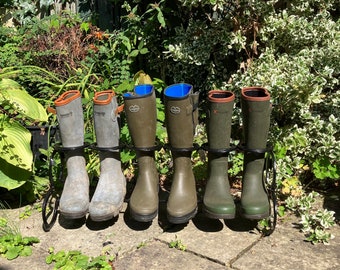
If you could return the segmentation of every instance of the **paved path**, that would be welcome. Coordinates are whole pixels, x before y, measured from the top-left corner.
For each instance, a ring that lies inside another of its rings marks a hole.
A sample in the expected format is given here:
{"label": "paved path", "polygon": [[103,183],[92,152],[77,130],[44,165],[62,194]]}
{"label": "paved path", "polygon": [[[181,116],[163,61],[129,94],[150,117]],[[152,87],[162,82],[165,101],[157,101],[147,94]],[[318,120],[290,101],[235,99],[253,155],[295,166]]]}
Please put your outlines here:
{"label": "paved path", "polygon": [[[239,218],[228,221],[207,219],[200,212],[189,224],[171,227],[166,226],[164,206],[160,209],[159,217],[150,224],[140,224],[130,219],[125,204],[124,208],[118,218],[106,223],[98,224],[83,220],[75,222],[66,221],[60,217],[50,232],[43,232],[40,213],[34,213],[28,219],[18,222],[21,231],[24,236],[35,236],[40,239],[40,243],[34,245],[33,253],[30,257],[20,258],[10,261],[0,258],[0,270],[30,270],[53,269],[53,265],[47,265],[45,261],[49,247],[54,247],[56,251],[63,250],[79,250],[83,253],[90,256],[97,256],[105,253],[116,256],[114,263],[114,270],[158,269],[196,269],[236,269],[240,270],[255,269],[288,269],[309,270],[340,269],[340,225],[333,227],[331,231],[335,238],[327,245],[320,244],[316,245],[306,242],[304,236],[296,226],[298,221],[296,217],[289,216],[279,221],[274,233],[268,237],[262,237],[255,227],[255,223]],[[9,217],[13,220],[18,220],[19,213],[24,209],[17,209],[13,210],[0,210],[0,216]],[[175,243],[175,241],[182,243],[185,247],[185,251],[169,247],[169,243]]]}

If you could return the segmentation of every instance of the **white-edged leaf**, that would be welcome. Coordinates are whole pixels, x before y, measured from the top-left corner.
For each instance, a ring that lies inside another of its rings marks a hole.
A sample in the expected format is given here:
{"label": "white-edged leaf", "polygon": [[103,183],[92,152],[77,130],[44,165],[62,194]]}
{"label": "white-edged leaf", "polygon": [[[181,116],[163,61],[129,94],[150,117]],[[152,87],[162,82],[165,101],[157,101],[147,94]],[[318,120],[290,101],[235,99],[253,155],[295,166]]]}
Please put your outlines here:
{"label": "white-edged leaf", "polygon": [[4,115],[0,115],[0,154],[2,159],[11,164],[20,168],[31,171],[32,167],[33,158],[33,154],[30,147],[31,133],[25,128],[17,122],[10,122],[8,118]]}
{"label": "white-edged leaf", "polygon": [[2,79],[0,82],[0,104],[4,103],[9,104],[12,108],[16,110],[22,115],[32,119],[32,120],[37,121],[45,122],[48,120],[48,116],[43,106],[33,97],[29,94],[16,82],[10,79]]}

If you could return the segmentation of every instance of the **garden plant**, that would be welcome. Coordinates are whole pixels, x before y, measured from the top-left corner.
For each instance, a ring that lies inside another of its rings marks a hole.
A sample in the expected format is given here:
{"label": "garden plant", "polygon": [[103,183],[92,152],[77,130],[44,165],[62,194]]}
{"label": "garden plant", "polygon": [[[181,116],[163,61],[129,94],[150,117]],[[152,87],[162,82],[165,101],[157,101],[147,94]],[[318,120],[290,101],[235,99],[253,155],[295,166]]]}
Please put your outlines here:
{"label": "garden plant", "polygon": [[[236,145],[242,141],[241,88],[248,86],[263,86],[270,92],[272,106],[270,131],[268,139],[273,146],[277,162],[277,180],[280,214],[289,209],[302,217],[301,228],[312,243],[326,242],[332,237],[325,231],[336,222],[332,212],[315,212],[298,210],[313,189],[324,195],[328,190],[339,187],[340,167],[339,125],[340,107],[339,75],[340,71],[340,3],[335,0],[288,1],[284,0],[254,1],[248,0],[232,1],[226,0],[162,1],[128,1],[116,0],[114,5],[120,12],[118,23],[109,30],[96,27],[97,11],[89,5],[88,12],[80,11],[76,14],[63,10],[51,15],[56,1],[26,1],[29,5],[2,5],[3,10],[2,21],[8,13],[14,18],[12,27],[1,25],[0,34],[0,152],[16,151],[22,146],[27,155],[13,153],[6,158],[1,153],[0,187],[16,192],[24,183],[37,176],[47,179],[47,165],[34,163],[29,147],[30,134],[22,125],[27,120],[55,125],[57,117],[53,113],[53,102],[63,91],[76,89],[81,91],[85,122],[85,141],[92,144],[95,140],[92,115],[92,100],[96,91],[114,89],[118,98],[118,103],[123,104],[122,94],[132,90],[135,85],[151,80],[155,88],[157,109],[157,125],[156,140],[160,145],[168,142],[165,126],[163,91],[169,84],[187,82],[200,92],[199,118],[195,140],[199,144],[206,142],[205,126],[208,91],[215,89],[232,91],[235,95],[235,104],[232,117],[231,144]],[[163,149],[154,154],[163,189],[167,187],[171,166],[171,155]],[[231,185],[239,188],[242,173],[243,153],[236,152],[229,155],[229,173]],[[203,190],[207,179],[204,152],[194,152],[192,158],[198,191]],[[17,93],[25,93],[25,102],[32,102],[39,110],[40,115],[31,115],[22,110],[19,101],[11,101],[4,93],[10,93],[9,83]],[[135,177],[134,164],[136,160],[134,152],[124,148],[121,154],[124,173],[129,181]],[[90,181],[97,181],[99,170],[99,161],[90,151],[86,157]],[[14,128],[26,136],[24,146],[17,143],[5,144],[8,132]],[[124,114],[122,114],[121,142],[130,145],[131,139]],[[19,169],[26,173],[24,178],[14,179],[10,173]],[[49,108],[46,116],[40,106]],[[46,155],[50,155],[50,149],[44,149]],[[13,0],[13,4],[24,1]]]}

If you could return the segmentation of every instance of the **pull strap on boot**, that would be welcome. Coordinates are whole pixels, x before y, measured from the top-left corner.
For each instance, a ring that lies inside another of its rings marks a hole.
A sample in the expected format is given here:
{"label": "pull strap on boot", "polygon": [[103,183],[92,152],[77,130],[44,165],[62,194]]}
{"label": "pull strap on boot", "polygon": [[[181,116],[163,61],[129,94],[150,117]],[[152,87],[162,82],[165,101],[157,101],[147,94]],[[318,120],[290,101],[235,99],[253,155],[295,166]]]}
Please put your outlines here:
{"label": "pull strap on boot", "polygon": [[197,120],[198,112],[197,108],[198,104],[198,92],[194,94],[192,91],[192,86],[188,84],[183,83],[172,85],[166,88],[164,93],[165,97],[165,113],[166,125],[170,147],[174,164],[174,173],[170,193],[167,204],[167,215],[168,219],[171,223],[178,224],[185,223],[195,216],[197,212],[197,198],[195,180],[194,175],[192,170],[191,155],[193,148],[193,138]]}
{"label": "pull strap on boot", "polygon": [[126,192],[126,180],[122,172],[121,166],[119,146],[119,138],[120,134],[119,129],[119,118],[117,101],[114,93],[111,89],[106,91],[96,92],[93,101],[93,113],[96,138],[96,145],[95,149],[99,152],[100,166],[100,176],[93,196],[89,208],[89,213],[92,220],[97,221],[104,221],[109,220],[118,215],[120,210],[121,210]]}
{"label": "pull strap on boot", "polygon": [[133,142],[136,153],[139,170],[136,184],[130,198],[129,204],[131,217],[136,220],[142,222],[150,222],[157,216],[158,210],[158,200],[159,178],[154,158],[156,131],[157,116],[156,105],[156,99],[153,85],[137,85],[133,92],[124,94],[124,109],[130,134]]}
{"label": "pull strap on boot", "polygon": [[89,205],[89,180],[87,172],[83,146],[84,144],[84,126],[83,113],[81,101],[81,93],[77,90],[71,90],[62,94],[55,102],[56,109],[60,132],[62,145],[65,150],[65,154],[67,174],[60,200],[59,209],[61,214],[65,217],[71,219],[76,219],[84,217],[87,214]]}
{"label": "pull strap on boot", "polygon": [[209,109],[207,113],[207,125],[208,147],[206,150],[208,151],[208,179],[203,200],[203,211],[207,217],[215,219],[231,219],[235,217],[235,205],[232,197],[230,193],[230,186],[228,176],[228,154],[230,150],[231,123],[234,101],[235,97],[233,93],[228,91],[223,91],[213,90],[208,93],[208,103]]}

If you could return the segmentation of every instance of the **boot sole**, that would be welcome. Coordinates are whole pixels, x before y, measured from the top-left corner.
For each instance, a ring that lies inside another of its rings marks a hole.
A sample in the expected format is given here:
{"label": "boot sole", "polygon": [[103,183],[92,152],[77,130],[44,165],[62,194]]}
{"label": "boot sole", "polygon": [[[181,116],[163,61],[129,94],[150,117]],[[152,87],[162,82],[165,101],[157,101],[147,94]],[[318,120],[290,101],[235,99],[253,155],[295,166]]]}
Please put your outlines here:
{"label": "boot sole", "polygon": [[134,212],[131,210],[130,211],[131,218],[139,222],[150,222],[157,216],[158,212],[158,210],[151,214],[146,215],[142,215]]}
{"label": "boot sole", "polygon": [[267,212],[268,213],[256,214],[249,214],[241,213],[241,216],[245,218],[245,219],[254,220],[259,220],[269,217],[269,213]]}
{"label": "boot sole", "polygon": [[178,217],[172,216],[168,214],[167,213],[167,218],[170,223],[175,224],[181,224],[186,223],[194,217],[197,213],[197,206],[193,211],[188,214],[187,214],[183,216]]}
{"label": "boot sole", "polygon": [[204,207],[202,210],[205,216],[211,219],[234,219],[235,217],[235,213],[231,214],[222,214],[214,213],[209,211]]}
{"label": "boot sole", "polygon": [[80,219],[86,216],[87,212],[77,213],[69,213],[63,212],[59,210],[61,216],[62,215],[64,218],[69,219]]}
{"label": "boot sole", "polygon": [[92,221],[97,222],[102,222],[110,220],[119,215],[119,213],[120,209],[117,214],[111,213],[112,214],[108,214],[104,216],[91,216],[91,214],[88,216],[90,217]]}

